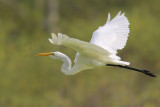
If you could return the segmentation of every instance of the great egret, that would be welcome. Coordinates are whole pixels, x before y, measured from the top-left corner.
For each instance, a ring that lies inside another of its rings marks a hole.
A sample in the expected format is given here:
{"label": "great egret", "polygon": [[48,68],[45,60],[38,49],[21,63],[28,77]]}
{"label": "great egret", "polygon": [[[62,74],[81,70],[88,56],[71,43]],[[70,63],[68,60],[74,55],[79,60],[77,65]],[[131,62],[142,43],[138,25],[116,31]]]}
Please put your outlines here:
{"label": "great egret", "polygon": [[62,61],[63,61],[63,66],[62,64],[61,70],[64,74],[68,75],[72,75],[77,73],[83,70],[90,69],[101,66],[114,66],[122,68],[130,69],[136,71],[138,71],[150,76],[155,77],[155,75],[150,72],[146,70],[141,70],[127,66],[127,65],[131,64],[129,62],[121,61],[120,57],[115,54],[117,54],[117,50],[120,49],[124,48],[125,45],[128,37],[129,29],[129,21],[128,21],[126,16],[120,12],[111,20],[110,19],[110,13],[108,14],[108,18],[106,23],[105,25],[100,27],[95,31],[94,32],[91,40],[90,43],[73,38],[71,38],[64,34],[58,33],[57,37],[53,32],[52,34],[52,38],[48,40],[54,45],[62,45],[73,49],[77,51],[77,53],[74,62],[75,63],[73,67],[70,58],[64,54],[60,52],[38,53],[37,56],[49,56],[54,59],[58,59]]}

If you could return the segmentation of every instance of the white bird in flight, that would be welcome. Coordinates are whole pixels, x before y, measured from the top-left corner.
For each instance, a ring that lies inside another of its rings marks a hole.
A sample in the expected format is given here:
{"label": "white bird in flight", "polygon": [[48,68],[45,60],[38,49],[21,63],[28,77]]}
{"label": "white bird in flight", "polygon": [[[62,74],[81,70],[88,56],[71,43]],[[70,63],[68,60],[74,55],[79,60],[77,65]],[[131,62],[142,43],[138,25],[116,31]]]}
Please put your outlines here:
{"label": "white bird in flight", "polygon": [[38,53],[37,56],[48,56],[54,59],[58,59],[64,62],[63,63],[63,64],[60,71],[67,75],[73,75],[83,70],[90,69],[95,68],[93,67],[108,66],[114,66],[122,68],[130,69],[131,70],[138,71],[150,76],[155,77],[155,75],[150,72],[146,70],[142,70],[134,68],[127,66],[131,63],[123,61],[122,62],[120,57],[116,55],[119,48],[119,50],[123,49],[126,44],[129,34],[128,36],[129,30],[129,22],[126,16],[120,12],[111,20],[110,13],[108,14],[108,18],[106,24],[102,26],[101,26],[95,31],[94,32],[92,37],[90,43],[73,38],[71,38],[64,34],[58,33],[57,37],[56,34],[52,33],[52,38],[48,40],[54,45],[62,45],[71,48],[77,52],[74,62],[75,63],[73,67],[72,68],[72,63],[69,57],[66,55],[60,52]]}

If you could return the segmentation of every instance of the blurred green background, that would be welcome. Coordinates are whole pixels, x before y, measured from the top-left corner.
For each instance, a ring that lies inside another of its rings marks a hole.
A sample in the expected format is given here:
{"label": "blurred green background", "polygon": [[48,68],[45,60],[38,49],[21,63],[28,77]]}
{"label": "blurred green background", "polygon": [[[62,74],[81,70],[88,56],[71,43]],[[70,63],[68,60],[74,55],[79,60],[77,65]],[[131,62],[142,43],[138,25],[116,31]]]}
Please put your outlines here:
{"label": "blurred green background", "polygon": [[67,76],[60,72],[62,62],[58,60],[53,60],[47,57],[38,57],[34,55],[41,52],[59,51],[68,55],[73,61],[76,52],[68,48],[61,46],[52,46],[47,39],[51,37],[51,32],[57,33],[60,32],[66,34],[71,37],[86,41],[90,41],[93,32],[100,26],[104,25],[107,19],[108,12],[110,12],[112,18],[121,10],[128,18],[130,22],[130,35],[126,46],[118,55],[122,57],[122,60],[130,62],[133,67],[148,69],[159,76],[160,66],[160,0],[84,0],[0,0],[0,107],[76,107],[125,107],[158,107],[160,104],[160,77],[153,78],[137,72],[121,69],[109,67],[102,67],[83,71],[73,76]]}

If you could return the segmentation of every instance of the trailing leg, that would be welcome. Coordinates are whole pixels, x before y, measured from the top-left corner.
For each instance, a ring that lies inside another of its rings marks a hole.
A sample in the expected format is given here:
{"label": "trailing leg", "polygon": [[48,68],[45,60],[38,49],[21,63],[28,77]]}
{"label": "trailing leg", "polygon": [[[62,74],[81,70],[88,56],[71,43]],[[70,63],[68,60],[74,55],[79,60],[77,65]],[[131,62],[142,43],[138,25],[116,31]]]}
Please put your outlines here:
{"label": "trailing leg", "polygon": [[110,64],[106,64],[106,66],[113,66],[123,68],[132,70],[137,71],[143,73],[152,77],[156,77],[156,75],[155,75],[149,71],[147,70],[142,70],[135,68],[127,66],[119,65]]}

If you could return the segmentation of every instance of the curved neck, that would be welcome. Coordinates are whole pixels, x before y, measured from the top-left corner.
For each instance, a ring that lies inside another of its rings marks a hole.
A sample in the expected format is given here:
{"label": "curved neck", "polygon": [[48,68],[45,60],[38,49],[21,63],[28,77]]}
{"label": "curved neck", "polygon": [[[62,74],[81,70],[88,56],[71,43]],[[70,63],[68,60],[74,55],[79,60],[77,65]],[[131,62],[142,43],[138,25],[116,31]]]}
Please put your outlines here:
{"label": "curved neck", "polygon": [[67,55],[64,54],[63,58],[59,58],[62,62],[63,60],[62,68],[61,66],[61,71],[66,74],[70,71],[72,64],[71,60],[70,59]]}
{"label": "curved neck", "polygon": [[72,75],[80,71],[80,69],[78,68],[80,68],[79,64],[75,64],[72,68],[71,65],[72,67],[72,63],[69,57],[66,55],[62,53],[61,54],[61,55],[55,58],[54,56],[49,56],[52,57],[54,59],[58,59],[62,61],[63,61],[62,67],[61,68],[61,72],[62,72],[67,75]]}

